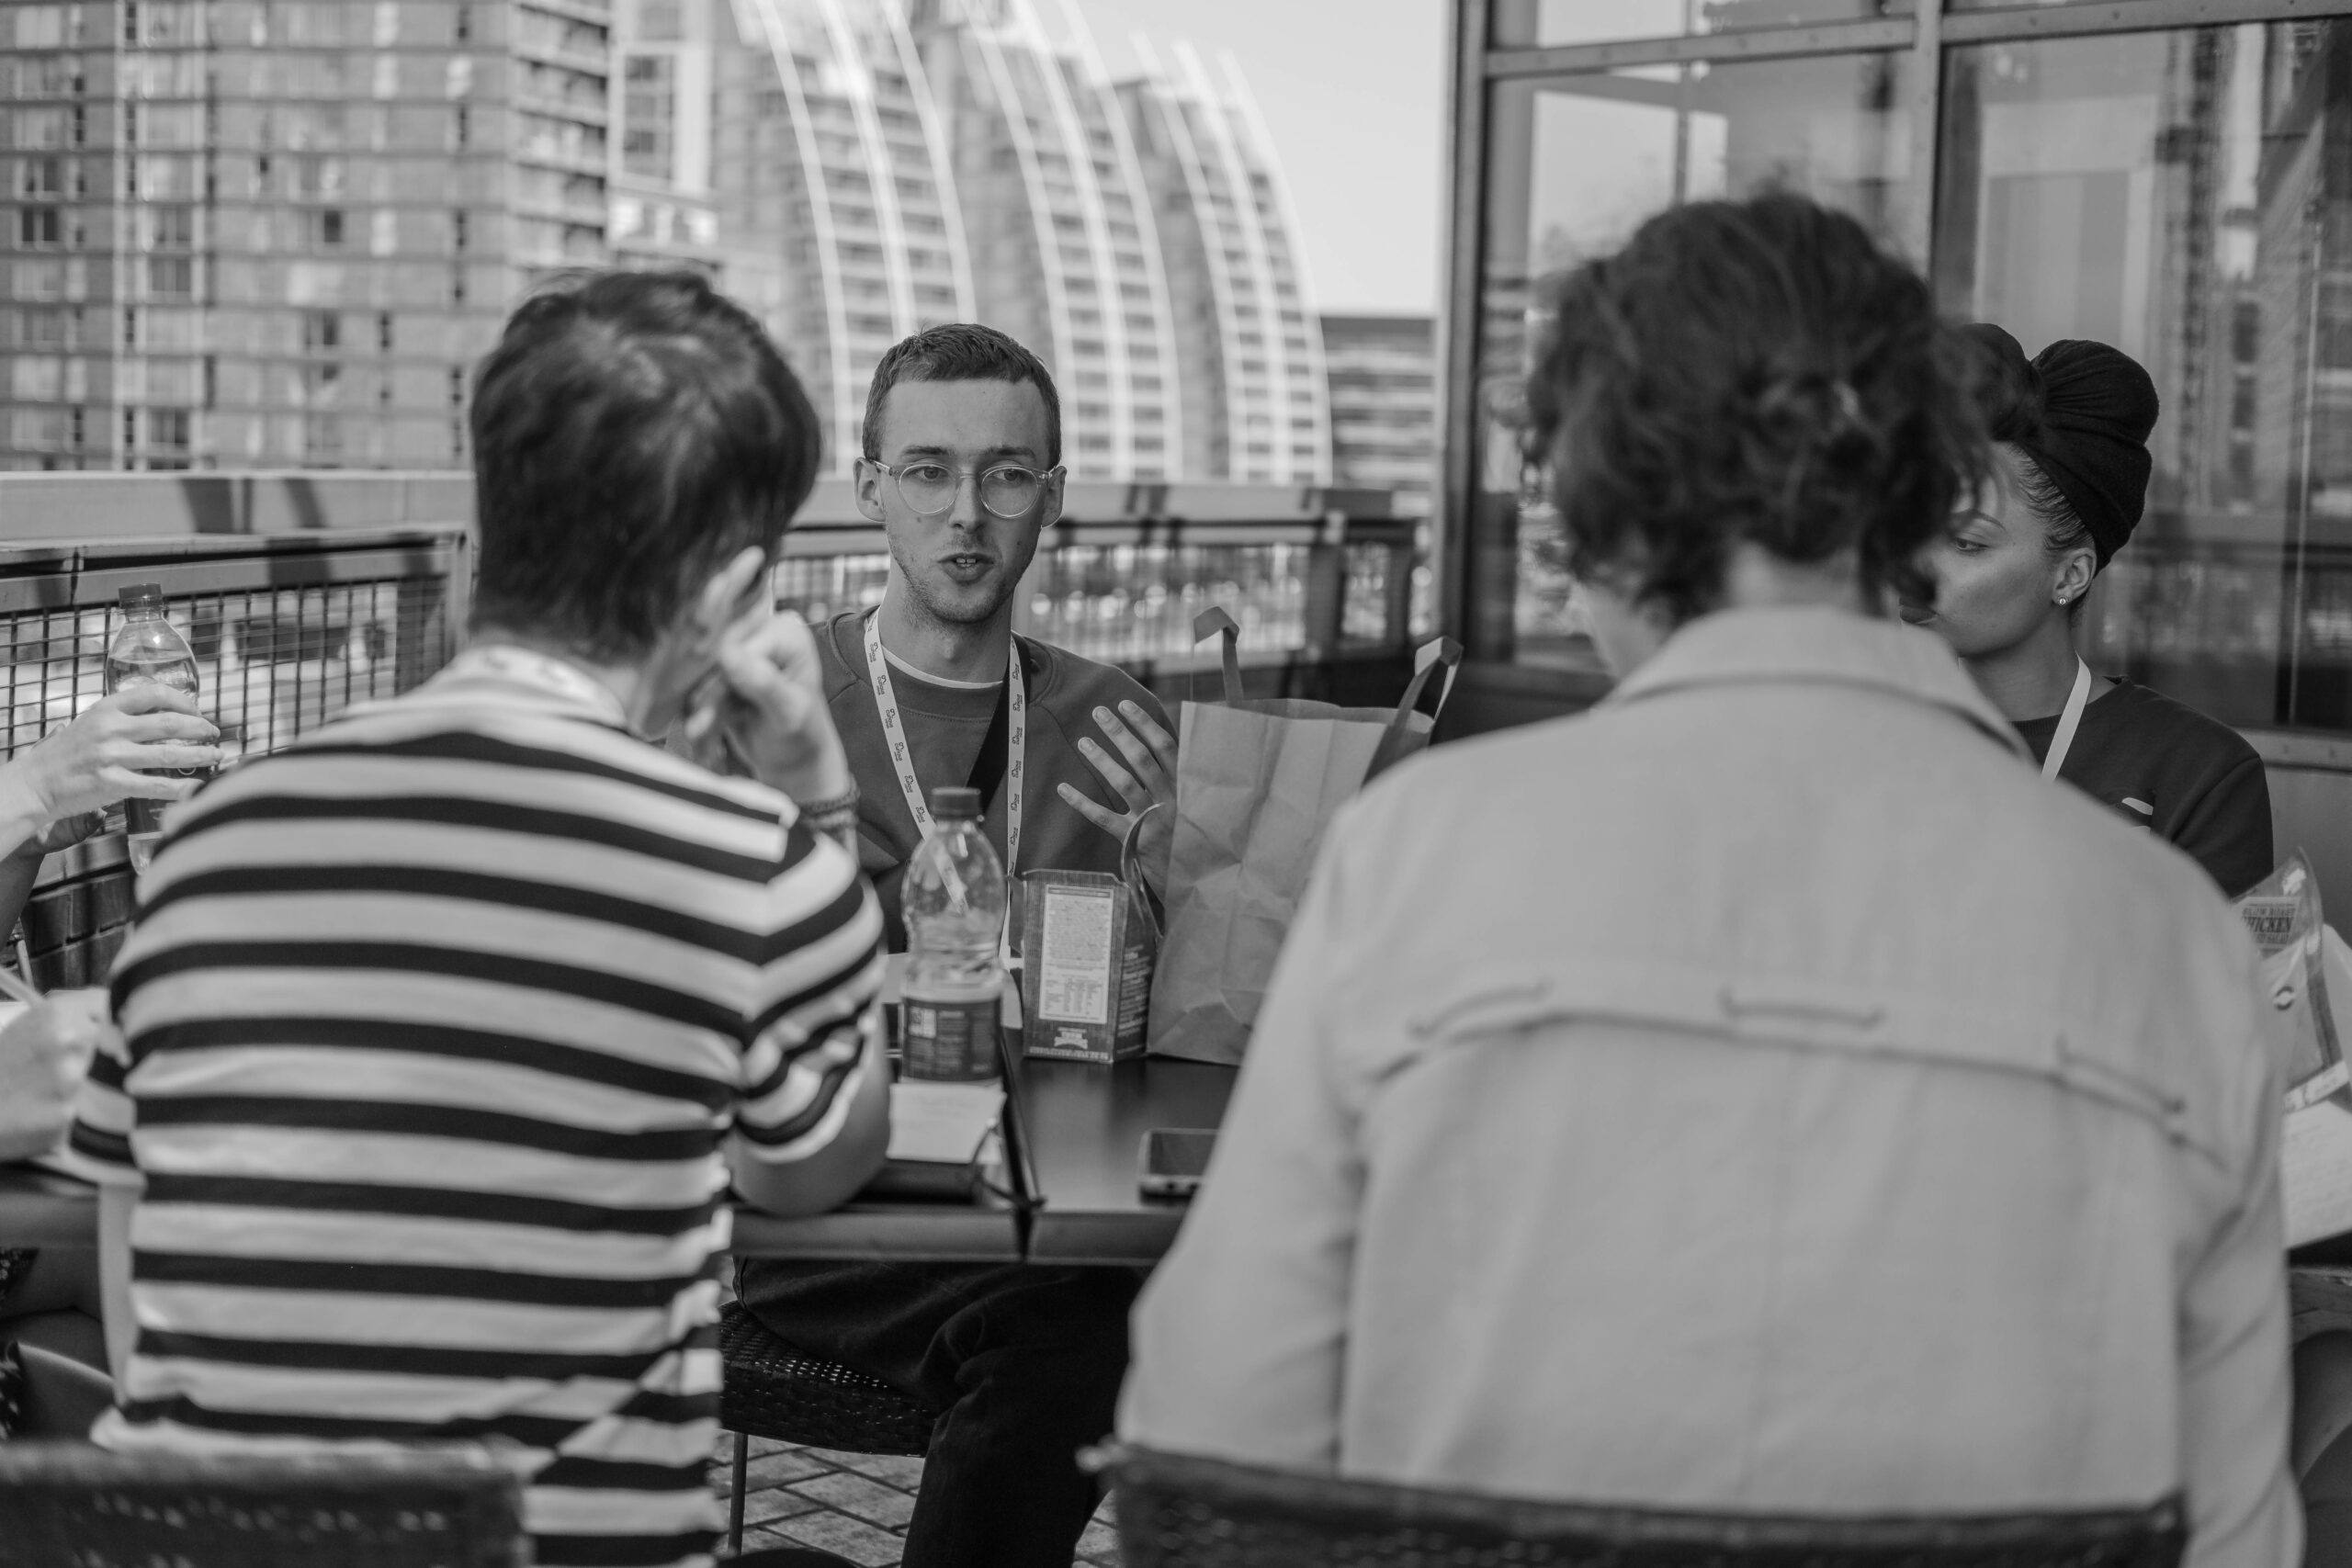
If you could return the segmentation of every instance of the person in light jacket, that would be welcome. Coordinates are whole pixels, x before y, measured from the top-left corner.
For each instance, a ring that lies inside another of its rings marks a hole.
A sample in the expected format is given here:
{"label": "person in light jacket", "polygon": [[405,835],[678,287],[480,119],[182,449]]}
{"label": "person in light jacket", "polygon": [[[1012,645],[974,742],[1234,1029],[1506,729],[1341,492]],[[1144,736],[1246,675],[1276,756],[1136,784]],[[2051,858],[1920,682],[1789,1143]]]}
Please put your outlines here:
{"label": "person in light jacket", "polygon": [[1307,1472],[1589,1504],[1851,1516],[2137,1507],[2184,1495],[2193,1568],[2289,1568],[2301,1545],[2287,1459],[2288,1345],[2277,1148],[2281,1088],[2245,932],[2197,863],[2077,791],[2050,788],[1945,642],[1885,613],[1988,460],[1960,355],[1922,280],[1851,220],[1790,194],[1679,207],[1549,289],[1550,322],[1527,389],[1526,452],[1544,469],[1616,690],[1595,712],[1438,749],[1372,785],[1334,825],[1277,968],[1203,1191],[1136,1310],[1118,1430],[1132,1444]]}

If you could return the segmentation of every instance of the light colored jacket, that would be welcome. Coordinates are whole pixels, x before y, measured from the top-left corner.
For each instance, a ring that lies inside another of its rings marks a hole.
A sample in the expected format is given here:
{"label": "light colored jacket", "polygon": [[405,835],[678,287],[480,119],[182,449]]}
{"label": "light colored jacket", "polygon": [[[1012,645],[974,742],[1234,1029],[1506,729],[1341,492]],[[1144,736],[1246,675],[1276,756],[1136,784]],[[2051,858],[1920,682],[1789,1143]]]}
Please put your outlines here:
{"label": "light colored jacket", "polygon": [[1438,750],[1373,787],[1335,824],[1272,983],[1203,1193],[1138,1306],[1121,1435],[1172,1450],[1494,1494],[1739,1510],[1959,1512],[2138,1505],[2186,1491],[2197,1567],[2287,1568],[2300,1560],[2301,1521],[2288,1470],[2288,1333],[2276,1149],[2282,1085],[2247,934],[2193,862],[2037,773],[1944,645],[1925,632],[1830,610],[1728,611],[1692,622],[1592,714]]}

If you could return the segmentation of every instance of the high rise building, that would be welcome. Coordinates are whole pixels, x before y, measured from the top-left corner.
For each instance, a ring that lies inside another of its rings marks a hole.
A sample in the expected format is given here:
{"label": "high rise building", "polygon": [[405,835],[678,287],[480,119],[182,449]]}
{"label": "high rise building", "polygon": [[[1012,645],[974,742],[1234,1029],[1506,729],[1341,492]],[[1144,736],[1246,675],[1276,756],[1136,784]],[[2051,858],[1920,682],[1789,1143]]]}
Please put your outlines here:
{"label": "high rise building", "polygon": [[1136,152],[1115,95],[1081,27],[1069,42],[1055,44],[1028,0],[967,0],[917,8],[933,86],[947,126],[975,281],[976,316],[1032,344],[1055,372],[1063,403],[1065,463],[1080,477],[1152,480],[1169,478],[1183,464],[1185,423],[1179,386],[1178,344],[1163,254]]}
{"label": "high rise building", "polygon": [[72,5],[0,0],[0,464],[16,467],[462,467],[469,373],[523,291],[555,269],[607,265],[695,266],[753,309],[777,335],[824,416],[836,472],[855,457],[873,367],[890,344],[933,322],[977,319],[1019,336],[1054,370],[1063,399],[1066,463],[1078,478],[1328,482],[1332,460],[1321,335],[1272,146],[1238,73],[1181,50],[1132,83],[1113,84],[1069,0],[1050,27],[1031,0],[92,0]]}
{"label": "high rise building", "polygon": [[1148,56],[1146,75],[1120,88],[1156,217],[1178,323],[1178,372],[1188,438],[1182,477],[1300,483],[1329,483],[1331,454],[1320,326],[1294,238],[1297,228],[1263,122],[1236,65],[1228,59],[1213,73],[1189,47],[1178,46],[1172,69]]}
{"label": "high rise building", "polygon": [[717,73],[715,185],[727,287],[761,314],[777,336],[827,422],[829,459],[840,469],[855,455],[865,392],[876,361],[892,343],[927,324],[973,318],[973,284],[944,127],[927,82],[924,62],[899,6],[831,0],[735,0],[716,21],[729,29]]}
{"label": "high rise building", "polygon": [[718,68],[734,34],[722,0],[615,0],[612,16],[615,60],[614,122],[610,130],[611,247],[615,265],[641,267],[684,266],[726,283],[719,255],[719,222],[717,185]]}
{"label": "high rise building", "polygon": [[1340,486],[1390,490],[1398,515],[1429,516],[1437,457],[1437,375],[1433,319],[1424,315],[1398,314],[1324,315],[1319,321],[1329,376],[1333,482]]}
{"label": "high rise building", "polygon": [[1078,477],[1146,481],[1212,478],[1308,483],[1328,481],[1330,458],[1320,339],[1272,146],[1235,71],[1214,73],[1188,51],[1136,83],[1113,84],[1073,6],[1051,28],[1030,0],[731,0],[726,10],[736,45],[721,49],[713,88],[718,245],[726,286],[763,314],[825,412],[835,470],[855,457],[873,366],[888,344],[933,321],[972,319],[1001,327],[1031,346],[1054,372],[1063,400],[1065,462]]}
{"label": "high rise building", "polygon": [[0,462],[17,468],[444,467],[462,464],[468,373],[521,290],[549,270],[607,260],[609,9],[601,0],[404,0],[300,4],[176,0],[86,0],[78,4],[0,4],[0,348],[9,367],[0,409]]}

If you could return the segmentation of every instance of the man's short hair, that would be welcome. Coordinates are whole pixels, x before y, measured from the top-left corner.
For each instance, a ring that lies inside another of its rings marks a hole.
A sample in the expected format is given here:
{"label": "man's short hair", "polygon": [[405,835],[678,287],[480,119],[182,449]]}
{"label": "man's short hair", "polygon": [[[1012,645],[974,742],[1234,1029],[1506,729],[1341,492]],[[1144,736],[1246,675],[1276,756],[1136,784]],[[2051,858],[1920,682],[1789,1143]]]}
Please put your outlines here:
{"label": "man's short hair", "polygon": [[1061,421],[1057,392],[1050,373],[1035,355],[1007,333],[978,323],[956,322],[933,326],[899,342],[884,354],[872,378],[863,424],[863,455],[868,461],[881,460],[881,419],[888,391],[902,381],[937,381],[991,380],[1017,384],[1026,381],[1035,385],[1046,410],[1047,428],[1046,467],[1058,467],[1061,460]]}
{"label": "man's short hair", "polygon": [[747,546],[772,551],[818,476],[821,428],[803,389],[758,321],[693,273],[608,271],[573,277],[524,302],[476,374],[471,418],[481,544],[475,622],[536,633],[594,657],[641,656],[674,621],[688,595]]}

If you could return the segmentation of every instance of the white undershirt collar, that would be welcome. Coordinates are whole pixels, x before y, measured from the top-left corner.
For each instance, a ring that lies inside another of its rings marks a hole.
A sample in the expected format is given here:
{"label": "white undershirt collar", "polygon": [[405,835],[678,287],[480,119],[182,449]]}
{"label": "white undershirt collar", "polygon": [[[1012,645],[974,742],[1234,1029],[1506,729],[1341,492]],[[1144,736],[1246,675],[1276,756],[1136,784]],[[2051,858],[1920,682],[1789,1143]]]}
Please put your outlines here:
{"label": "white undershirt collar", "polygon": [[927,683],[945,689],[994,692],[1004,683],[1002,679],[982,682],[969,682],[941,677],[915,667],[886,647],[882,650],[884,659],[892,666]]}

